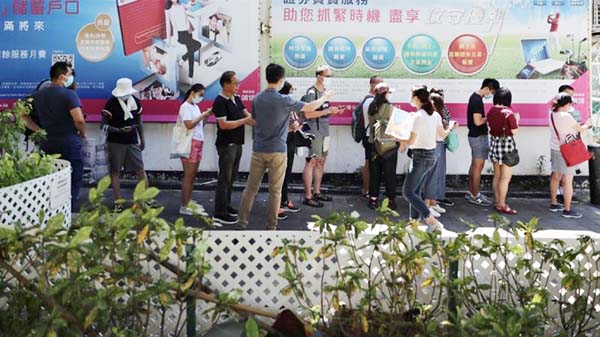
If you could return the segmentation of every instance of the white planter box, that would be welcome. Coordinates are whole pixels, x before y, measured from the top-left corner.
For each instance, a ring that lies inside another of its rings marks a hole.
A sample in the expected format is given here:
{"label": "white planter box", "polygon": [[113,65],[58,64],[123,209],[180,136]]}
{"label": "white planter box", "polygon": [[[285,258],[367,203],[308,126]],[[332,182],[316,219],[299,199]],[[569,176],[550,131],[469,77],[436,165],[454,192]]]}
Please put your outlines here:
{"label": "white planter box", "polygon": [[4,188],[0,189],[0,227],[12,226],[16,223],[19,223],[26,227],[37,222],[41,211],[45,212],[44,224],[53,216],[59,213],[65,214],[65,226],[71,225],[71,167],[69,162],[64,160],[56,160],[54,173],[25,182]]}

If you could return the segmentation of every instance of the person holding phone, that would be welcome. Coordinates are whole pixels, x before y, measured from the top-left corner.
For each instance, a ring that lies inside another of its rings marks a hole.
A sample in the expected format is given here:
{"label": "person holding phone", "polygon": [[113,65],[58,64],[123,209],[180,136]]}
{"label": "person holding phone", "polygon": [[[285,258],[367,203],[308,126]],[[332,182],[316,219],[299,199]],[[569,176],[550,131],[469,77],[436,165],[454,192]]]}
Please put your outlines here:
{"label": "person holding phone", "polygon": [[[114,201],[121,199],[120,186],[120,173],[123,167],[126,171],[131,171],[135,172],[139,180],[147,180],[146,174],[144,168],[142,153],[145,147],[145,142],[141,118],[142,108],[141,102],[137,97],[132,96],[138,92],[133,88],[131,79],[127,78],[122,78],[117,80],[116,87],[112,92],[112,97],[108,99],[102,112],[101,129],[106,126],[108,134],[107,139],[109,158],[110,172]],[[119,212],[123,210],[122,204],[115,204],[114,207],[115,212]],[[153,207],[157,206],[157,202],[153,200],[146,203],[146,206]]]}

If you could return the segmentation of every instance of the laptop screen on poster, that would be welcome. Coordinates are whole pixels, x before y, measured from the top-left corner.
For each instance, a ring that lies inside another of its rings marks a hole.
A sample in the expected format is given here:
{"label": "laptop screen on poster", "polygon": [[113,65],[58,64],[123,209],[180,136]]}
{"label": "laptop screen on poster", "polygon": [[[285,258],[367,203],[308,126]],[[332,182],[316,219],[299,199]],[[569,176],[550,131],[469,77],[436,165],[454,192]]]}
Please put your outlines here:
{"label": "laptop screen on poster", "polygon": [[525,64],[530,64],[548,59],[550,59],[550,54],[548,50],[547,40],[544,38],[539,39],[521,39],[521,45]]}
{"label": "laptop screen on poster", "polygon": [[166,37],[165,18],[165,1],[153,0],[117,0],[118,10],[119,17],[125,55],[129,55],[146,47],[151,46],[155,37],[164,39]]}

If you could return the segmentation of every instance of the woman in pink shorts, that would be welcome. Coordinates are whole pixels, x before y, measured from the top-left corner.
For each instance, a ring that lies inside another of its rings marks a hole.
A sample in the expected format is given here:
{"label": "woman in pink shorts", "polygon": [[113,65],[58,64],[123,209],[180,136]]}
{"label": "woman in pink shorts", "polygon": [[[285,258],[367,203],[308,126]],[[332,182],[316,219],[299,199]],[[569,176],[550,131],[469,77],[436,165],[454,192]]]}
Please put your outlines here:
{"label": "woman in pink shorts", "polygon": [[[182,205],[180,208],[179,213],[183,215],[207,215],[202,205],[197,204],[191,200],[194,182],[201,159],[204,140],[204,134],[203,129],[204,125],[203,121],[207,119],[212,112],[211,108],[202,113],[198,105],[202,101],[205,90],[204,85],[196,83],[186,93],[184,102],[181,106],[179,112],[179,116],[188,130],[193,130],[192,144],[190,154],[188,158],[181,158],[184,174],[182,185]],[[190,203],[194,203],[196,207],[191,207]]]}

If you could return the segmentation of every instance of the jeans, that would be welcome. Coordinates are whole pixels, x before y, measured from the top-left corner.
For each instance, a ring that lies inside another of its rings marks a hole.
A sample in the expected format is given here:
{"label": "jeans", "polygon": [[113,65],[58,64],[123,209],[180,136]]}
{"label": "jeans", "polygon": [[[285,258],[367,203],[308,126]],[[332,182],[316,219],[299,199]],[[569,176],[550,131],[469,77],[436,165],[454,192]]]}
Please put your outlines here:
{"label": "jeans", "polygon": [[424,182],[423,195],[425,199],[440,200],[445,199],[446,177],[446,149],[444,141],[438,141],[435,152],[436,158],[436,162],[433,168],[426,174]]}
{"label": "jeans", "polygon": [[396,177],[396,172],[398,156],[398,151],[394,151],[395,153],[390,157],[384,158],[375,153],[372,154],[369,163],[370,176],[369,177],[369,195],[373,198],[378,198],[380,191],[380,183],[382,179],[385,181],[386,195],[390,200],[394,200],[397,194],[396,189],[397,184]]}
{"label": "jeans", "polygon": [[420,196],[421,186],[422,188],[425,176],[434,166],[436,161],[435,150],[413,149],[412,154],[413,158],[412,167],[405,179],[403,186],[403,196],[410,206],[410,217],[414,219],[418,218],[418,214],[424,219],[429,217],[430,212],[424,201]]}
{"label": "jeans", "polygon": [[291,177],[294,160],[296,149],[294,138],[295,136],[293,132],[288,133],[287,146],[287,165],[282,190],[282,195],[281,199],[282,203],[286,203],[289,201],[288,190],[288,185]]}
{"label": "jeans", "polygon": [[227,214],[227,208],[230,206],[233,183],[238,174],[239,166],[242,153],[242,145],[238,144],[229,144],[227,145],[221,145],[217,146],[217,150],[219,158],[219,167],[218,178],[215,197],[215,216],[222,216]]}
{"label": "jeans", "polygon": [[277,226],[277,217],[281,201],[281,194],[286,168],[286,153],[263,153],[253,152],[251,162],[249,175],[246,187],[243,192],[240,206],[239,219],[242,225],[248,224],[249,215],[252,208],[255,197],[258,191],[265,172],[268,170],[268,176],[269,194],[267,210],[267,229],[275,229]]}
{"label": "jeans", "polygon": [[83,180],[83,164],[82,141],[78,135],[69,135],[61,137],[53,137],[49,136],[41,145],[43,151],[48,154],[60,154],[62,159],[69,161],[72,169],[71,174],[71,207],[73,212],[76,208],[76,202],[79,196]]}
{"label": "jeans", "polygon": [[188,73],[189,77],[192,78],[194,74],[194,56],[195,52],[201,48],[201,43],[193,38],[191,33],[187,31],[178,31],[178,42],[186,46],[187,52],[182,58],[183,62],[187,60],[189,68]]}

